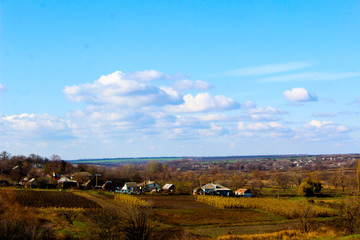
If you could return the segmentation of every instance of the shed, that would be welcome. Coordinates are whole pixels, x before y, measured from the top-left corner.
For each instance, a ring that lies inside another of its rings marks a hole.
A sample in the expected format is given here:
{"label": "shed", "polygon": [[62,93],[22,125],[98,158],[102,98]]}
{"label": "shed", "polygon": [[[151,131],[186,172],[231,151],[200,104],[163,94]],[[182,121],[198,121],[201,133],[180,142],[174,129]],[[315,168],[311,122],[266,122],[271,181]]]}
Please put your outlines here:
{"label": "shed", "polygon": [[241,188],[237,190],[236,189],[235,194],[237,196],[252,197],[252,193],[250,189]]}
{"label": "shed", "polygon": [[172,193],[175,192],[175,188],[176,189],[174,184],[165,184],[162,188],[163,191],[166,192]]}

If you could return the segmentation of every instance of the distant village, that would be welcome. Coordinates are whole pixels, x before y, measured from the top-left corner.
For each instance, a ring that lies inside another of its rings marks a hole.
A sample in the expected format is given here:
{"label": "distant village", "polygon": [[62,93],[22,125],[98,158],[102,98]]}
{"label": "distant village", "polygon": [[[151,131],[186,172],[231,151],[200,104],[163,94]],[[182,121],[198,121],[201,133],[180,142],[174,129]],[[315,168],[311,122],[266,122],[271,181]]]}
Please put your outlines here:
{"label": "distant village", "polygon": [[56,155],[46,158],[33,154],[27,156],[15,156],[3,151],[0,155],[0,186],[13,186],[26,188],[63,189],[73,188],[82,189],[100,189],[117,193],[137,194],[150,193],[177,194],[202,194],[228,196],[240,196],[249,197],[261,194],[264,187],[276,188],[285,190],[293,186],[298,186],[310,174],[325,185],[331,187],[353,188],[357,187],[355,170],[360,155],[354,154],[343,155],[293,156],[282,156],[238,158],[234,157],[190,158],[191,157],[170,161],[152,161],[137,163],[128,163],[120,165],[107,165],[78,163],[74,164],[69,161],[65,161]]}

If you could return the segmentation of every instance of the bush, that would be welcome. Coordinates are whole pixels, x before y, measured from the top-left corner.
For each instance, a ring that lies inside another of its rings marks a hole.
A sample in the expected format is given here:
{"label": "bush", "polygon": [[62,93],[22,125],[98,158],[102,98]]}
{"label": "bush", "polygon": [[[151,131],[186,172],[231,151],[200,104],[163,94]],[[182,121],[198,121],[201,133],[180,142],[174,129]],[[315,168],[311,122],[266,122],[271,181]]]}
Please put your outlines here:
{"label": "bush", "polygon": [[313,181],[309,178],[304,181],[306,182],[301,183],[298,189],[298,194],[302,196],[309,197],[314,196],[316,192],[317,193],[319,193],[321,191],[322,187],[321,183],[316,181]]}
{"label": "bush", "polygon": [[20,205],[14,200],[13,196],[9,195],[6,199],[0,197],[0,239],[19,240],[37,240],[54,239],[55,237],[51,227],[50,223],[46,221],[38,219],[33,211],[25,208]]}

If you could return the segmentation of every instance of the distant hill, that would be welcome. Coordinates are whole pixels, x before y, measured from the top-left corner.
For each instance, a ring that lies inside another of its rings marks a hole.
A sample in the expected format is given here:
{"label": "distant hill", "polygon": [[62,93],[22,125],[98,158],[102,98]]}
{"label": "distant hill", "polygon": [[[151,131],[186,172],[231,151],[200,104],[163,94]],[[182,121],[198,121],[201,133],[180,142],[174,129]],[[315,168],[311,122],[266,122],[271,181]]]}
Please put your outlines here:
{"label": "distant hill", "polygon": [[108,165],[115,165],[131,163],[146,163],[146,162],[155,160],[156,161],[167,161],[180,160],[184,158],[178,157],[150,157],[148,158],[113,158],[93,159],[85,159],[73,160],[69,160],[71,163],[76,164],[81,164],[79,163],[88,164]]}

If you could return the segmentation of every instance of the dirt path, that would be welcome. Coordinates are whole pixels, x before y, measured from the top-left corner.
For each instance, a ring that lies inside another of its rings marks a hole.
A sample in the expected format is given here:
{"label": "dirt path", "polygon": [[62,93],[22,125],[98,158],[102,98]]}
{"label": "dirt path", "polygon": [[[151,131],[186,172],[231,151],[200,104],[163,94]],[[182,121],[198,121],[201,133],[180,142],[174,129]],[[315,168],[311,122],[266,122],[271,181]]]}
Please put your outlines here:
{"label": "dirt path", "polygon": [[80,192],[73,192],[73,194],[84,197],[95,202],[101,206],[103,208],[118,209],[119,207],[114,201],[110,199],[106,199],[106,198],[99,195],[97,195],[89,193],[82,191],[78,191]]}

